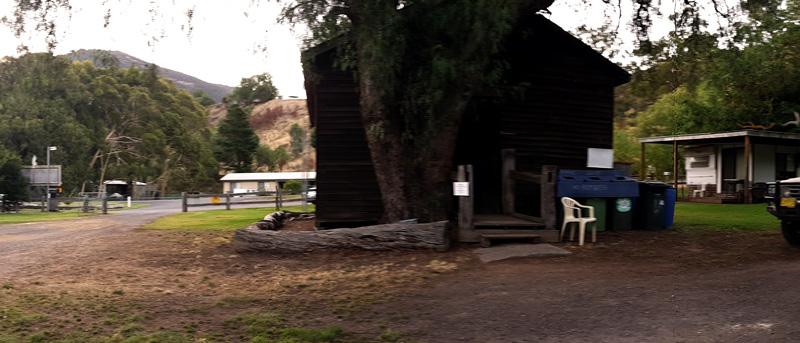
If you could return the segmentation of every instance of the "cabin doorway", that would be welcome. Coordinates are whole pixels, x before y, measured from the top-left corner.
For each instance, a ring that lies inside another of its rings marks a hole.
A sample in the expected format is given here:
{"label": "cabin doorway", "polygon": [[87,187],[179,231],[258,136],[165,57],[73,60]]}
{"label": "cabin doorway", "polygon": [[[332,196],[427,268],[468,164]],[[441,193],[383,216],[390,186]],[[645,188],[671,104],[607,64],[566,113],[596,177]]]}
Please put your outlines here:
{"label": "cabin doorway", "polygon": [[743,148],[727,148],[722,149],[721,156],[722,160],[721,167],[722,189],[722,193],[729,195],[734,194],[738,195],[744,186],[745,171],[744,170],[744,152]]}
{"label": "cabin doorway", "polygon": [[722,180],[729,180],[738,179],[737,175],[736,170],[738,150],[740,150],[736,148],[727,148],[722,150]]}
{"label": "cabin doorway", "polygon": [[[474,165],[459,165],[456,182],[467,182],[470,189],[469,196],[458,196],[458,212],[459,240],[466,242],[480,242],[487,245],[490,240],[512,239],[557,241],[555,197],[556,171],[555,166],[544,166],[537,172],[516,170],[515,149],[505,149],[501,151],[500,165],[494,165],[495,170],[499,169],[499,177],[493,182],[477,171],[484,168],[478,168]],[[477,205],[488,201],[498,205],[497,210],[489,212],[481,211]],[[488,193],[500,195],[494,199],[480,198]],[[498,192],[486,192],[493,188]],[[499,188],[489,186],[496,184]]]}

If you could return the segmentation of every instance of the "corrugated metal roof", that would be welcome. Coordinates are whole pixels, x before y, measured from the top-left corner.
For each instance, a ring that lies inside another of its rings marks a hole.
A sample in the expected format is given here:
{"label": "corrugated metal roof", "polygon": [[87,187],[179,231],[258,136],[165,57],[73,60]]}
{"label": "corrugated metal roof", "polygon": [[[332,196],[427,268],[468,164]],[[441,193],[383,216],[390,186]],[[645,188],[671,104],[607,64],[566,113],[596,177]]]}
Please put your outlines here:
{"label": "corrugated metal roof", "polygon": [[230,173],[221,178],[221,181],[274,181],[297,180],[316,180],[316,172],[311,172],[279,172],[257,173]]}
{"label": "corrugated metal roof", "polygon": [[780,140],[795,141],[800,140],[800,134],[787,132],[782,132],[755,130],[742,130],[738,131],[711,133],[689,134],[666,136],[661,136],[642,138],[638,139],[640,143],[648,143],[663,144],[675,142],[679,142],[694,141],[698,142],[748,136],[753,137],[777,139]]}
{"label": "corrugated metal roof", "polygon": [[[127,185],[128,183],[127,181],[121,180],[108,180],[103,182],[105,183],[103,184],[110,185]],[[134,184],[137,185],[141,186],[145,186],[148,184],[147,183],[136,181],[134,181]]]}

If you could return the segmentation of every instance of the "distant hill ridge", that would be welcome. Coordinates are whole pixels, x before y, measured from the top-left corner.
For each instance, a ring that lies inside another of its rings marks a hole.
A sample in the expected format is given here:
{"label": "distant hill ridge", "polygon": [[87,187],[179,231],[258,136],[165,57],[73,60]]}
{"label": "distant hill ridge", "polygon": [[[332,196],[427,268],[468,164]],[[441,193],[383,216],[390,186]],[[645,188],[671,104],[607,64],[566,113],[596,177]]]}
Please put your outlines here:
{"label": "distant hill ridge", "polygon": [[[207,82],[193,76],[165,68],[159,66],[159,75],[174,82],[176,86],[189,92],[202,91],[217,103],[221,102],[223,98],[232,92],[233,87],[217,84]],[[129,68],[133,67],[143,69],[152,63],[145,61],[120,51],[89,49],[81,49],[62,55],[74,61],[89,61],[98,66],[103,66],[108,65],[108,60],[115,60],[119,68]]]}

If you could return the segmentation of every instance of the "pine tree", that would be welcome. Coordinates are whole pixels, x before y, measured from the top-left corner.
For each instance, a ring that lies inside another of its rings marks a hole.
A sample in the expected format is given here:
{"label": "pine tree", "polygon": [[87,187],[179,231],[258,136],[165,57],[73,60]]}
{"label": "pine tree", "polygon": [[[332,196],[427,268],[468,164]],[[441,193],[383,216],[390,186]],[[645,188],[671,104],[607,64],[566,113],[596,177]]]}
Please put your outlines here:
{"label": "pine tree", "polygon": [[217,159],[224,164],[225,168],[239,172],[248,172],[252,171],[252,163],[255,152],[259,145],[259,141],[254,131],[249,124],[247,114],[237,105],[232,105],[228,110],[228,115],[220,124],[216,141],[216,151]]}

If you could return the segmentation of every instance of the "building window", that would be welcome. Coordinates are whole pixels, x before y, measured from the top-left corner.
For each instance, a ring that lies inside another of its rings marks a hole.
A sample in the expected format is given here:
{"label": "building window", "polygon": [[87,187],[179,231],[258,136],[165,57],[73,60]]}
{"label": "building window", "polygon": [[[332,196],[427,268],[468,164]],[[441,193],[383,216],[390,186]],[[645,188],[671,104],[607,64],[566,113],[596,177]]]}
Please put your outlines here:
{"label": "building window", "polygon": [[705,168],[711,167],[710,166],[711,155],[705,155],[703,156],[690,157],[690,169]]}

